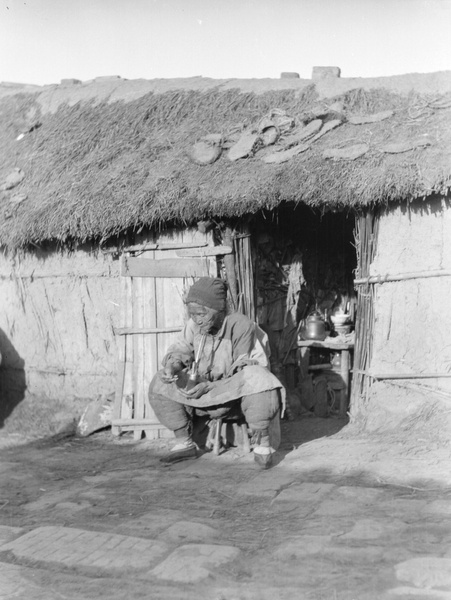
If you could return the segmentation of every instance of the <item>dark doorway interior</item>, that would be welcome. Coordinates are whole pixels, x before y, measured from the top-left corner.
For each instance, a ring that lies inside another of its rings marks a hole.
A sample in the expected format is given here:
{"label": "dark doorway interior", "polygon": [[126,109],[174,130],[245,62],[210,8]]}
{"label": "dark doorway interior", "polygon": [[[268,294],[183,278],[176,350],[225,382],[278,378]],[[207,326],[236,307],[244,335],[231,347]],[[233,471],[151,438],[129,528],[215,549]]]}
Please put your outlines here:
{"label": "dark doorway interior", "polygon": [[[317,416],[331,416],[339,406],[334,400],[333,385],[339,391],[339,373],[338,362],[340,358],[331,350],[311,349],[307,358],[308,364],[303,373],[298,345],[308,317],[316,313],[323,320],[327,339],[342,334],[337,332],[331,318],[338,313],[350,314],[347,329],[351,337],[355,318],[356,299],[353,284],[356,256],[354,241],[354,213],[328,212],[323,214],[305,207],[286,204],[273,211],[263,212],[253,218],[249,225],[253,245],[254,265],[255,303],[258,323],[268,335],[271,349],[271,369],[284,383],[289,393],[293,412],[300,413],[310,412]],[[329,399],[322,402],[322,407],[315,406],[314,392],[316,387],[318,394],[329,394]],[[324,365],[324,370],[319,367],[316,373],[312,367]]]}

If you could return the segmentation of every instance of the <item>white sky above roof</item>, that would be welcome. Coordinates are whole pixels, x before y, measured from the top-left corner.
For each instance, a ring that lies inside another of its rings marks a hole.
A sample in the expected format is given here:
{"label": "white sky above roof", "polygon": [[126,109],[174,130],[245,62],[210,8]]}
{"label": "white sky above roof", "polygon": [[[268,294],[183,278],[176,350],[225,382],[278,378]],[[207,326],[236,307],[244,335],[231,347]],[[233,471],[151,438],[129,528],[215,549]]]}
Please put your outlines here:
{"label": "white sky above roof", "polygon": [[451,70],[451,0],[0,0],[0,81],[40,84],[58,83],[64,78],[87,80],[100,76],[117,75],[128,79],[143,78],[147,79],[200,76],[218,78],[278,78],[283,71],[295,71],[303,78],[310,78],[313,66],[340,66],[343,77],[368,77]]}

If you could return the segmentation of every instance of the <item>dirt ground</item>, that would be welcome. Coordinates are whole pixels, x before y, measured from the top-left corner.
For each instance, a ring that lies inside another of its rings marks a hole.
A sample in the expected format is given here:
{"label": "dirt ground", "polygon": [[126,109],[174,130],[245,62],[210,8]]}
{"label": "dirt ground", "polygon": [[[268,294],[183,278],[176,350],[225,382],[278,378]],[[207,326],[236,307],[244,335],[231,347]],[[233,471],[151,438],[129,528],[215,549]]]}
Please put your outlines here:
{"label": "dirt ground", "polygon": [[[130,434],[115,439],[107,429],[84,439],[65,434],[23,444],[3,436],[0,453],[0,529],[17,536],[47,525],[166,541],[172,549],[188,542],[208,542],[202,538],[202,527],[218,533],[207,543],[239,549],[239,558],[215,567],[206,578],[191,582],[151,579],[147,574],[68,567],[58,562],[21,559],[0,546],[0,600],[72,600],[140,598],[160,599],[250,600],[281,599],[346,600],[451,598],[451,487],[445,482],[422,478],[412,469],[409,479],[366,466],[360,469],[356,458],[336,469],[338,456],[365,456],[371,441],[349,437],[346,419],[305,417],[283,423],[283,441],[274,467],[267,471],[258,470],[250,455],[243,455],[239,448],[232,448],[219,456],[204,453],[199,459],[165,467],[158,461],[172,441],[134,441]],[[176,524],[183,524],[177,538],[169,535]],[[395,445],[387,451],[396,462]],[[427,567],[425,572],[418,569],[417,560]]]}

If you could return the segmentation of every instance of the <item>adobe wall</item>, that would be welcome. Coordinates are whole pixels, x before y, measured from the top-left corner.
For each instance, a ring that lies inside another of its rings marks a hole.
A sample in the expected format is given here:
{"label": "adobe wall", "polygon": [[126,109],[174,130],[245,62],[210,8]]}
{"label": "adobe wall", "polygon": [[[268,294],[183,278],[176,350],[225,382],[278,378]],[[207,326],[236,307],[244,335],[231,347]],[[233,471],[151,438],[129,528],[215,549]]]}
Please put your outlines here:
{"label": "adobe wall", "polygon": [[[74,251],[52,249],[45,251],[26,252],[13,256],[0,252],[0,352],[2,356],[0,367],[0,433],[4,426],[7,432],[31,433],[40,436],[57,432],[77,422],[87,404],[101,396],[112,396],[116,390],[119,350],[115,328],[155,328],[160,330],[158,336],[127,336],[123,394],[134,394],[135,406],[145,405],[149,384],[170,344],[183,326],[186,317],[183,299],[187,284],[191,284],[192,276],[185,273],[193,268],[190,252],[212,243],[212,235],[192,229],[158,232],[159,250],[150,249],[155,235],[146,231],[133,237],[136,245],[148,245],[148,251],[141,250],[135,258],[157,263],[163,258],[172,259],[171,266],[154,265],[154,269],[171,269],[172,276],[166,272],[150,277],[120,275],[120,262],[114,253],[95,250],[89,245]],[[211,276],[218,274],[215,255],[198,260]],[[177,255],[177,248],[188,251],[187,257]]]}
{"label": "adobe wall", "polygon": [[[406,380],[384,379],[373,385],[368,399],[355,407],[354,416],[373,429],[400,429],[409,422],[411,427],[418,425],[420,429],[425,426],[424,415],[419,419],[419,407],[439,423],[443,413],[443,402],[448,409],[451,396],[451,378],[408,378],[408,375],[451,373],[451,313],[450,309],[451,276],[418,278],[401,281],[387,282],[375,285],[375,322],[373,336],[372,362],[368,370],[374,375],[406,374]],[[428,202],[417,200],[407,207],[403,206],[390,207],[381,215],[376,255],[370,270],[371,275],[380,276],[426,271],[446,270],[451,271],[451,208],[449,200],[439,197]],[[448,420],[443,420],[443,426],[450,427]]]}
{"label": "adobe wall", "polygon": [[63,399],[69,403],[79,398],[93,398],[100,394],[111,393],[114,389],[116,351],[113,327],[117,325],[119,308],[118,263],[111,256],[80,249],[70,253],[53,250],[46,252],[41,251],[13,257],[0,253],[0,351],[3,356],[0,372],[3,397],[21,394],[26,386],[27,393],[52,399]]}
{"label": "adobe wall", "polygon": [[[405,281],[387,282],[376,286],[374,343],[371,369],[372,373],[430,373],[451,372],[451,315],[450,306],[451,277],[440,277],[409,279]],[[371,275],[399,274],[424,271],[451,270],[451,207],[444,199],[438,198],[429,203],[417,201],[408,208],[397,207],[389,210],[381,217],[376,257],[371,267]],[[428,383],[451,390],[451,379],[433,380]]]}

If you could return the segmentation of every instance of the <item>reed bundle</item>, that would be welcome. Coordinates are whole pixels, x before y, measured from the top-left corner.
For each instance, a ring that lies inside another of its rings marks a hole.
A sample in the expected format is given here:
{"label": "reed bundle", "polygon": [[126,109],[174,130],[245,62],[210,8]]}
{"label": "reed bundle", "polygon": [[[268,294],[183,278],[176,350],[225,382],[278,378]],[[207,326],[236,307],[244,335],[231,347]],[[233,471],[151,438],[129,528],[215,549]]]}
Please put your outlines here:
{"label": "reed bundle", "polygon": [[252,259],[251,240],[250,235],[246,226],[244,226],[241,233],[235,234],[234,243],[234,247],[236,258],[236,266],[239,289],[239,297],[238,310],[254,321],[256,320],[255,301],[255,291],[254,272]]}
{"label": "reed bundle", "polygon": [[[365,402],[372,379],[365,373],[371,362],[372,341],[374,325],[374,312],[375,286],[366,283],[358,286],[356,314],[354,361],[354,370],[351,403],[354,408],[360,402]],[[356,218],[355,243],[357,262],[356,279],[368,278],[370,267],[376,253],[379,223],[379,218],[376,211],[365,210]]]}

